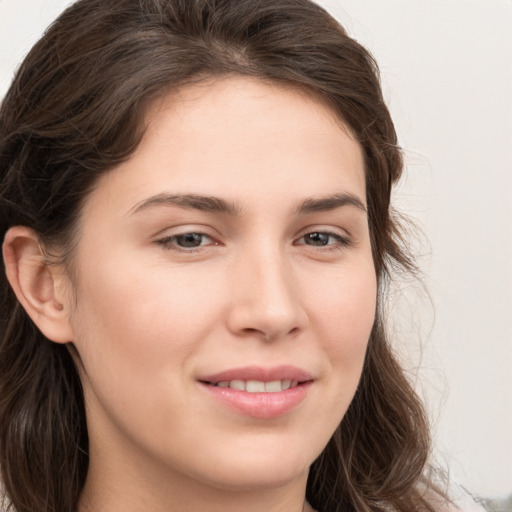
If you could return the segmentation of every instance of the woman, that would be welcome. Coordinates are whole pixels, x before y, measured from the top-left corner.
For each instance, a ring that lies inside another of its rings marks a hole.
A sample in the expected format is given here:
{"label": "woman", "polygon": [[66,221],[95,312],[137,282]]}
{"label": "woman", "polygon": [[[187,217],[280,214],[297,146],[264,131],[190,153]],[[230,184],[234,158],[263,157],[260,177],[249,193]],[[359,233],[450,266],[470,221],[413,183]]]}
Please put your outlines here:
{"label": "woman", "polygon": [[444,496],[428,476],[429,436],[423,408],[390,350],[382,322],[385,283],[392,271],[415,271],[389,207],[390,191],[403,169],[395,131],[382,97],[375,61],[324,10],[308,0],[79,0],[55,22],[26,58],[3,102],[0,116],[1,230],[6,277],[2,284],[0,415],[0,466],[7,497],[17,511],[313,511],[385,511],[439,510]]}

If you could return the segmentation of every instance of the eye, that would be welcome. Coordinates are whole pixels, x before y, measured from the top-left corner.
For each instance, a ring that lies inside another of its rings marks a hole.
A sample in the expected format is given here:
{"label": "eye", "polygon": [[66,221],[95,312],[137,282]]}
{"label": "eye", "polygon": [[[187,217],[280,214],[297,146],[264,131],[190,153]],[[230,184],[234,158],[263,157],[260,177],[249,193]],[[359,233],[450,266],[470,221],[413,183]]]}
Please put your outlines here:
{"label": "eye", "polygon": [[180,251],[189,251],[191,252],[195,249],[210,245],[216,245],[216,244],[211,237],[204,233],[196,232],[189,232],[170,236],[157,240],[157,243],[168,249]]}
{"label": "eye", "polygon": [[349,239],[337,233],[322,231],[313,231],[302,236],[296,243],[298,245],[306,245],[314,247],[325,248],[325,250],[332,250],[341,249],[350,245]]}

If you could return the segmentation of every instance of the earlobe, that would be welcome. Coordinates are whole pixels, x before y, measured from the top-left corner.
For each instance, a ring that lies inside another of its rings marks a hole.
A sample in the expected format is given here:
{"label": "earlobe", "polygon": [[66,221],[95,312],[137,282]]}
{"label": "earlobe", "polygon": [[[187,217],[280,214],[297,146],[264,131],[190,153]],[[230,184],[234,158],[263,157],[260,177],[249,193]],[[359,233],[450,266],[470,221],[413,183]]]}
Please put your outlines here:
{"label": "earlobe", "polygon": [[64,281],[62,277],[62,270],[48,265],[41,249],[37,235],[32,229],[22,226],[16,226],[9,229],[5,237],[3,245],[3,255],[6,268],[7,278],[19,301],[38,328],[49,339],[58,343],[65,343],[73,341],[73,334],[69,319],[69,305],[64,288]]}

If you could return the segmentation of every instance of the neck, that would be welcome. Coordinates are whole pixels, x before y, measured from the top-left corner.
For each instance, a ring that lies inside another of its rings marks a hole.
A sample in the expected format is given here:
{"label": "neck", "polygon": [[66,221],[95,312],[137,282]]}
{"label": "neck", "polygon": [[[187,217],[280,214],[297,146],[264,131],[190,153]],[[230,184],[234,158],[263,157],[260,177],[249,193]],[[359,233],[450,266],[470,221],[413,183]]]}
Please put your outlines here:
{"label": "neck", "polygon": [[92,464],[79,503],[78,512],[140,512],[140,510],[157,510],[161,512],[238,512],[242,510],[246,512],[314,512],[305,499],[305,491],[307,479],[307,473],[283,485],[272,487],[267,485],[246,489],[221,488],[210,486],[180,474],[153,474],[137,471],[130,474],[126,467],[110,471],[97,471]]}
{"label": "neck", "polygon": [[140,512],[140,510],[157,510],[161,512],[238,512],[242,510],[249,512],[315,512],[305,500],[305,496],[279,496],[277,492],[260,491],[251,493],[230,493],[210,492],[203,494],[185,496],[181,493],[164,500],[148,493],[144,496],[136,495],[133,491],[114,496],[111,492],[93,493],[86,488],[81,496],[79,505],[78,512],[117,512],[121,510],[125,512]]}

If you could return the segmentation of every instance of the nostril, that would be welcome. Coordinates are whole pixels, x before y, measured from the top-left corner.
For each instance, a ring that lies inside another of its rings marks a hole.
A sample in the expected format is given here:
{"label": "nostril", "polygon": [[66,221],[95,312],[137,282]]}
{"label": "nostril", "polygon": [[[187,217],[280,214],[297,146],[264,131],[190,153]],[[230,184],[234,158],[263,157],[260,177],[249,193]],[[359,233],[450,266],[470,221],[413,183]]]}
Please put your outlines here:
{"label": "nostril", "polygon": [[284,330],[280,330],[276,325],[275,329],[271,327],[267,329],[261,328],[263,329],[251,328],[249,327],[242,330],[243,333],[248,336],[260,337],[266,341],[272,341],[280,337],[294,335],[299,333],[300,329],[298,326],[294,327],[287,332]]}

